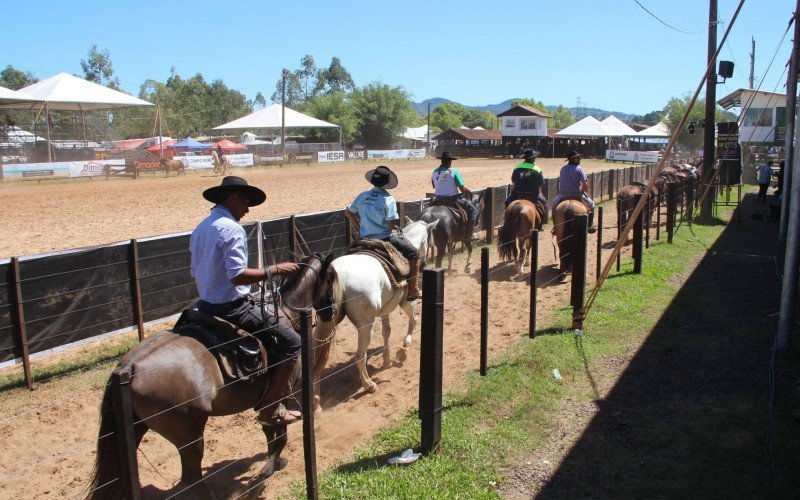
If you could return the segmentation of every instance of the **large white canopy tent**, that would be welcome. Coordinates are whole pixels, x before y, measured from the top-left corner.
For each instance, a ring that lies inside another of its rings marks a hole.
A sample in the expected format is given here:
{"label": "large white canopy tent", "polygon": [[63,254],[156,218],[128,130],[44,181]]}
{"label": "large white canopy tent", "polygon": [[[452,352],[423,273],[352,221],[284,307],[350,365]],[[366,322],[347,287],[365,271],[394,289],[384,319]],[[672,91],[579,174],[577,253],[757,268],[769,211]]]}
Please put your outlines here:
{"label": "large white canopy tent", "polygon": [[214,128],[213,130],[247,129],[251,130],[264,129],[309,128],[338,128],[340,136],[340,145],[341,143],[341,127],[331,123],[309,116],[287,107],[276,104],[271,105],[240,118]]}
{"label": "large white canopy tent", "polygon": [[648,143],[648,142],[660,144],[667,143],[671,135],[669,129],[663,121],[639,132],[631,139],[638,143]]}
{"label": "large white canopy tent", "polygon": [[588,116],[557,132],[554,136],[562,138],[585,138],[608,137],[619,136],[617,133],[609,129],[597,119],[591,116]]}
{"label": "large white canopy tent", "polygon": [[[109,88],[77,77],[66,73],[61,73],[21,89],[17,93],[25,96],[32,102],[22,103],[0,103],[0,108],[11,108],[37,110],[44,110],[46,117],[50,110],[69,111],[78,111],[82,113],[86,111],[120,108],[138,106],[152,106],[151,103]],[[50,142],[50,127],[49,120],[45,119],[47,126],[47,141]],[[48,145],[48,161],[52,160],[50,148]]]}
{"label": "large white canopy tent", "polygon": [[8,108],[17,106],[26,107],[41,102],[40,100],[26,95],[20,92],[1,87],[0,88],[0,107],[4,107]]}
{"label": "large white canopy tent", "polygon": [[638,134],[635,130],[613,115],[611,115],[600,122],[607,128],[613,132],[614,132],[614,136],[632,136]]}

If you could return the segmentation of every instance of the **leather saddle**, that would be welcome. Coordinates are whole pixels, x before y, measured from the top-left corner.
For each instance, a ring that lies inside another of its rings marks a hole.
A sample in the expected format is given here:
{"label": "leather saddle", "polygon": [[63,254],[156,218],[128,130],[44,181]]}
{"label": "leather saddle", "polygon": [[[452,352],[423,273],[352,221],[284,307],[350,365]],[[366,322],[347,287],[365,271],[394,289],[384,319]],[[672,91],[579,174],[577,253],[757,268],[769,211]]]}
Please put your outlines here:
{"label": "leather saddle", "polygon": [[456,222],[463,224],[469,220],[469,215],[462,205],[458,204],[454,199],[443,198],[439,197],[434,197],[429,206],[440,206],[447,207],[452,214]]}
{"label": "leather saddle", "polygon": [[368,255],[376,259],[380,262],[387,274],[391,283],[394,288],[405,286],[404,280],[410,275],[410,265],[408,260],[390,243],[385,241],[373,239],[359,239],[350,244],[347,250],[347,254],[361,254]]}
{"label": "leather saddle", "polygon": [[176,333],[194,338],[203,344],[216,358],[222,373],[227,382],[235,380],[247,380],[254,376],[262,373],[269,366],[267,353],[261,341],[253,335],[220,318],[192,309],[183,311],[172,330]]}

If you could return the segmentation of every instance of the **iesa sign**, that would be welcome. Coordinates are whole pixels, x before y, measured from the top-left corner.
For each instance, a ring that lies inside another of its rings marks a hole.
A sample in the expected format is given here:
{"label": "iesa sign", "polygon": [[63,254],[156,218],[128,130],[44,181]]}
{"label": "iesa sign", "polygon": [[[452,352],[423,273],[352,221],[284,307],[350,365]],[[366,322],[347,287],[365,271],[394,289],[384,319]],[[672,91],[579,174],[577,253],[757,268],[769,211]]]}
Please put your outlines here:
{"label": "iesa sign", "polygon": [[339,162],[345,160],[345,151],[324,151],[316,153],[318,157],[317,160],[319,162]]}

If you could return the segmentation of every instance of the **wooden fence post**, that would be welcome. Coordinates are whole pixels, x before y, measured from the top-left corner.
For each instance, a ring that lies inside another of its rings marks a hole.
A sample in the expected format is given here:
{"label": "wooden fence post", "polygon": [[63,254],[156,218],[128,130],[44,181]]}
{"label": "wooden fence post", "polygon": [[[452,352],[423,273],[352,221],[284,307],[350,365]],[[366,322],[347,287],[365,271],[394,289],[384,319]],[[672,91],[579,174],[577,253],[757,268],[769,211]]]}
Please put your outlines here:
{"label": "wooden fence post", "polygon": [[581,329],[583,320],[583,311],[585,293],[586,261],[588,217],[585,215],[576,215],[572,221],[573,233],[572,264],[571,287],[571,304],[573,307],[573,321],[571,329]]}
{"label": "wooden fence post", "polygon": [[[633,272],[641,275],[643,246],[643,228],[644,210],[641,210],[634,221],[633,234],[633,259],[634,263]],[[642,195],[634,195],[634,206],[637,206],[641,199]]]}
{"label": "wooden fence post", "polygon": [[[694,177],[690,177],[687,179],[686,200],[687,207],[686,210],[686,217],[688,226],[692,226],[693,210],[694,199],[695,189],[695,181]],[[739,187],[741,188],[741,184]]]}
{"label": "wooden fence post", "polygon": [[29,350],[26,327],[23,303],[24,303],[21,287],[21,278],[19,261],[19,257],[12,257],[11,262],[12,272],[12,276],[14,284],[14,291],[12,304],[16,314],[16,322],[17,338],[21,353],[23,365],[23,369],[26,386],[29,390],[33,390],[35,387],[30,364]]}
{"label": "wooden fence post", "polygon": [[290,237],[289,246],[290,252],[292,255],[293,262],[297,260],[296,252],[297,250],[297,245],[296,228],[295,215],[290,215]]}
{"label": "wooden fence post", "polygon": [[487,196],[485,196],[485,216],[483,220],[486,228],[486,240],[487,244],[492,244],[494,235],[494,227],[495,223],[494,218],[494,211],[493,207],[494,203],[494,191],[492,187],[487,187]]}
{"label": "wooden fence post", "polygon": [[601,273],[602,265],[602,254],[603,232],[603,206],[597,208],[597,229],[596,236],[597,234],[596,259],[596,280],[599,281]]}
{"label": "wooden fence post", "polygon": [[676,212],[676,204],[677,186],[675,182],[669,182],[667,185],[667,198],[666,202],[667,212],[667,218],[666,222],[667,228],[667,241],[670,245],[673,243],[674,227]]}
{"label": "wooden fence post", "polygon": [[313,363],[311,340],[311,316],[307,310],[302,310],[300,314],[301,360],[302,407],[303,421],[303,444],[305,468],[307,499],[318,499],[318,491],[314,418],[313,398],[314,394]]}
{"label": "wooden fence post", "polygon": [[138,463],[136,451],[137,447],[134,432],[134,426],[130,382],[131,374],[129,369],[121,372],[113,371],[111,377],[111,383],[113,403],[115,411],[117,440],[119,447],[118,451],[121,465],[120,476],[127,499],[136,500],[141,499],[141,493],[139,484]]}
{"label": "wooden fence post", "polygon": [[422,452],[427,454],[433,451],[441,440],[442,373],[443,333],[444,269],[425,269],[423,273],[423,284],[421,329],[419,403],[419,416],[421,420],[421,434]]}
{"label": "wooden fence post", "polygon": [[138,242],[135,238],[130,240],[129,257],[129,270],[131,285],[133,319],[135,319],[138,331],[138,335],[139,341],[144,340],[143,312],[142,305],[142,299],[139,262],[138,249]]}
{"label": "wooden fence post", "polygon": [[485,376],[487,372],[488,331],[488,311],[489,281],[488,277],[489,271],[489,248],[484,246],[481,250],[481,269],[480,273],[481,291],[480,320],[480,375]]}
{"label": "wooden fence post", "polygon": [[529,330],[528,334],[529,338],[535,338],[537,309],[537,279],[539,248],[539,230],[534,230],[532,237],[530,277],[530,283],[529,298],[530,302],[529,309]]}

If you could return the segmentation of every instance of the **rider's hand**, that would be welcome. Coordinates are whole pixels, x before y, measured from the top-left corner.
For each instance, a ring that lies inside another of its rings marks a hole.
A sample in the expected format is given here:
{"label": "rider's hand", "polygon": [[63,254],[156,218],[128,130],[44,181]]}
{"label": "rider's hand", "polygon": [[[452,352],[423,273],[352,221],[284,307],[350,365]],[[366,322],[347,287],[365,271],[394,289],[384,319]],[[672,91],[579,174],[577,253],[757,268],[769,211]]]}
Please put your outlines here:
{"label": "rider's hand", "polygon": [[295,263],[288,262],[284,263],[281,263],[270,266],[270,273],[274,275],[281,276],[290,276],[299,270],[299,266]]}

